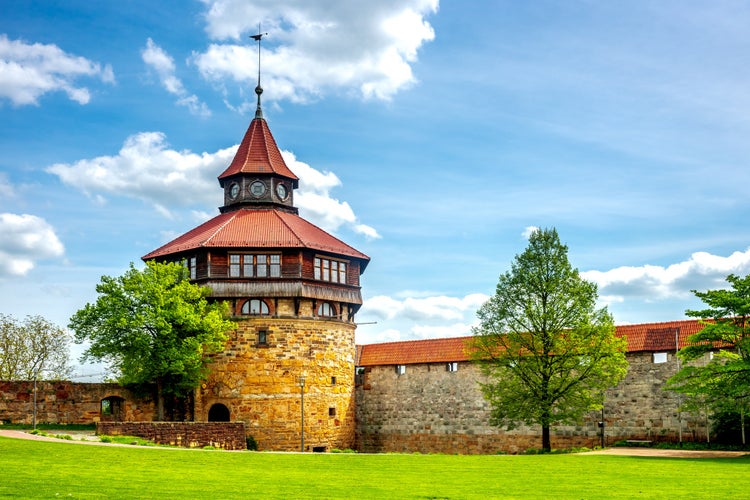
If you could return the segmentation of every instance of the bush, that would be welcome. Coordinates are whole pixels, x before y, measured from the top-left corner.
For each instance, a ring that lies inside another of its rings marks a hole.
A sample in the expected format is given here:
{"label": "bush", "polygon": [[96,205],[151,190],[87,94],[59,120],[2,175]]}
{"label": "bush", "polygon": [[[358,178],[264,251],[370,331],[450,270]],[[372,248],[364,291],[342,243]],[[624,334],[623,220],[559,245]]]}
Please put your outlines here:
{"label": "bush", "polygon": [[258,446],[256,441],[253,436],[248,435],[247,437],[246,435],[246,446],[247,450],[253,451],[257,451],[258,450]]}

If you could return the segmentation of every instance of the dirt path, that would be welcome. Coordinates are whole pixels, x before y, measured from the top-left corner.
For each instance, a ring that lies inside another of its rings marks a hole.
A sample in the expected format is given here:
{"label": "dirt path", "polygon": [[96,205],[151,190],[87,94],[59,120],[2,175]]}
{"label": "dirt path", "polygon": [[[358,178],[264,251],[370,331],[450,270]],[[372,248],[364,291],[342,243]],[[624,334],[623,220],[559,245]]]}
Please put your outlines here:
{"label": "dirt path", "polygon": [[635,447],[631,448],[625,447],[615,447],[584,453],[587,454],[621,455],[628,456],[653,457],[684,458],[738,458],[750,455],[748,452],[740,451],[699,450],[661,449],[655,448]]}
{"label": "dirt path", "polygon": [[[601,450],[587,452],[582,454],[592,454],[672,458],[731,458],[750,457],[750,453],[741,451],[723,451],[703,450],[699,451],[691,450],[663,449],[638,447],[634,448],[620,447],[614,447]],[[112,446],[130,446],[113,443],[102,443],[92,431],[59,431],[71,436],[73,440],[68,440],[32,434],[21,430],[6,430],[0,429],[0,437],[72,443],[81,444]],[[44,431],[52,434],[56,431]]]}

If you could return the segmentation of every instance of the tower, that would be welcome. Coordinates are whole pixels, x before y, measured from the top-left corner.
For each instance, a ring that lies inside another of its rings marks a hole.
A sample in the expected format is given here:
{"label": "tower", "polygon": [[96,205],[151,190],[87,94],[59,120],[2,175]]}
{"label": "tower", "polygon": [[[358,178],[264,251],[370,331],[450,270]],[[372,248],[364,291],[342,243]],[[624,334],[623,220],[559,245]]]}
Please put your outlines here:
{"label": "tower", "polygon": [[185,262],[193,282],[212,288],[211,300],[227,301],[238,327],[231,335],[224,352],[214,357],[208,379],[195,393],[195,419],[201,421],[221,420],[244,421],[248,434],[256,440],[260,449],[299,450],[303,440],[307,451],[354,446],[354,408],[355,314],[361,305],[360,278],[370,258],[299,216],[292,198],[300,180],[286,165],[261,110],[262,89],[258,80],[258,107],[231,164],[217,177],[224,192],[224,203],[217,216],[142,257],[146,260]]}

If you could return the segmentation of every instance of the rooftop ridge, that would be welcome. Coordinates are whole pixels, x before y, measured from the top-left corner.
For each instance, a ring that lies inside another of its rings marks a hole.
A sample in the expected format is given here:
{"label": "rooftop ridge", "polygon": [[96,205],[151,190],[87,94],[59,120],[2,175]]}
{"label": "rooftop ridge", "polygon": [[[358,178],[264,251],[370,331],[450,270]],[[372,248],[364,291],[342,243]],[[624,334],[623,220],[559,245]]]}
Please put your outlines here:
{"label": "rooftop ridge", "polygon": [[[435,363],[450,361],[469,361],[470,357],[464,348],[467,343],[473,336],[465,336],[380,342],[357,345],[357,357],[359,366]],[[689,344],[687,340],[689,336],[701,330],[703,326],[698,319],[684,319],[680,320],[622,325],[615,326],[617,336],[624,337],[627,342],[626,352],[672,352]]]}

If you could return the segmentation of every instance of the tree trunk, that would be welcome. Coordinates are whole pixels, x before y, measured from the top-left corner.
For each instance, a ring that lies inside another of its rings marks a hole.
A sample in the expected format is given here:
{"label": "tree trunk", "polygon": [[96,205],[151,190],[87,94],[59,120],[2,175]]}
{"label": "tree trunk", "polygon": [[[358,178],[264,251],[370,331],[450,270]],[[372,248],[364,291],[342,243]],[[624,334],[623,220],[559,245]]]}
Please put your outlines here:
{"label": "tree trunk", "polygon": [[549,424],[542,424],[542,450],[547,453],[551,452],[550,429]]}
{"label": "tree trunk", "polygon": [[157,421],[164,421],[165,417],[165,404],[163,390],[163,385],[161,377],[157,377]]}

